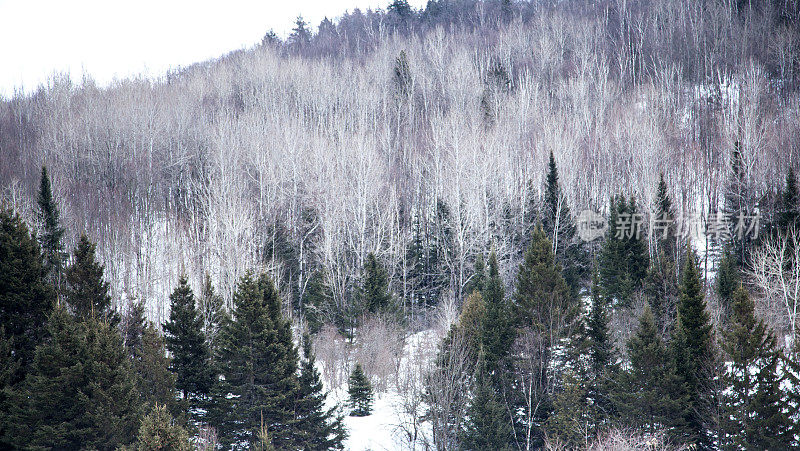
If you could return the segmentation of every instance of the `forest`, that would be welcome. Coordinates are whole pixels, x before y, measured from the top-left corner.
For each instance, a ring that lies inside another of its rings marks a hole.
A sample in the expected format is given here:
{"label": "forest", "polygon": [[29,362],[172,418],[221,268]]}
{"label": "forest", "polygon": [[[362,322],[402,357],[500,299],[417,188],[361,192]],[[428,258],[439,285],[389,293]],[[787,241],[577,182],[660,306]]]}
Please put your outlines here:
{"label": "forest", "polygon": [[287,40],[268,30],[260,43],[156,78],[130,77],[106,86],[57,74],[36,90],[0,99],[0,449],[498,450],[567,449],[800,449],[800,190],[800,3],[796,0],[429,0],[421,10],[393,0],[383,10],[351,11],[313,26],[299,17]]}

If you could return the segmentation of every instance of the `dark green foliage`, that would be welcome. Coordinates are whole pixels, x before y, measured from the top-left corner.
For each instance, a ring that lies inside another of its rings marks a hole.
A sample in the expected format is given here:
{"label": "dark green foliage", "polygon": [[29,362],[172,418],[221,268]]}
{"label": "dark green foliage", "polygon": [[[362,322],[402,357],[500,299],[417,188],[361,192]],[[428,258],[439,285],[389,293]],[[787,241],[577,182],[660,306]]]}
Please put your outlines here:
{"label": "dark green foliage", "polygon": [[666,431],[673,440],[682,441],[686,439],[685,418],[688,413],[688,394],[684,383],[677,374],[673,359],[667,347],[660,337],[651,310],[646,306],[635,334],[631,336],[627,344],[627,348],[630,365],[620,376],[612,396],[621,424],[646,433]]}
{"label": "dark green foliage", "polygon": [[147,324],[145,316],[145,307],[143,302],[139,301],[130,300],[122,318],[120,326],[124,344],[130,357],[133,359],[142,348],[142,337]]}
{"label": "dark green foliage", "polygon": [[506,409],[499,397],[482,353],[479,353],[472,398],[468,408],[464,428],[460,437],[461,445],[460,449],[471,451],[492,450],[513,450],[513,438],[510,420]]}
{"label": "dark green foliage", "polygon": [[371,414],[371,407],[373,399],[373,391],[370,383],[362,368],[360,363],[357,363],[350,376],[348,387],[349,401],[349,405],[351,409],[351,416],[367,416]]}
{"label": "dark green foliage", "polygon": [[586,442],[587,437],[591,432],[594,423],[593,414],[593,409],[589,401],[589,393],[586,375],[577,372],[570,368],[563,372],[560,383],[560,389],[553,397],[553,413],[546,419],[545,427],[548,433],[548,437],[557,439],[561,443],[570,449],[580,449]]}
{"label": "dark green foliage", "polygon": [[587,385],[587,394],[591,404],[591,414],[590,423],[597,431],[614,416],[614,410],[610,398],[610,392],[618,370],[615,353],[613,339],[609,325],[608,301],[600,295],[599,276],[595,273],[592,286],[592,303],[586,323],[586,336],[588,340],[589,372],[589,379]]}
{"label": "dark green foliage", "polygon": [[722,258],[719,264],[715,283],[715,287],[719,302],[723,310],[722,318],[725,320],[733,313],[734,294],[741,283],[741,278],[735,256],[727,248],[724,249]]}
{"label": "dark green foliage", "polygon": [[797,231],[800,226],[800,193],[798,190],[797,179],[793,168],[789,167],[784,188],[780,196],[778,212],[778,229],[780,233],[785,235],[789,230],[793,230]]}
{"label": "dark green foliage", "polygon": [[736,141],[734,148],[731,154],[731,173],[727,182],[725,193],[724,216],[730,222],[731,232],[727,243],[739,267],[744,267],[749,258],[749,254],[752,243],[752,236],[743,229],[741,234],[733,230],[738,222],[744,217],[751,214],[754,206],[752,191],[746,172],[745,163],[740,142]]}
{"label": "dark green foliage", "polygon": [[9,210],[0,209],[0,327],[4,329],[6,343],[12,347],[14,358],[19,364],[18,369],[10,376],[9,383],[14,384],[22,380],[25,372],[33,358],[35,348],[42,336],[47,317],[53,308],[55,297],[53,288],[46,280],[46,271],[43,266],[39,246],[20,217]]}
{"label": "dark green foliage", "polygon": [[713,393],[712,381],[716,371],[717,362],[712,327],[708,313],[695,257],[692,250],[688,248],[686,261],[683,270],[678,309],[678,320],[672,344],[678,375],[685,384],[688,391],[690,411],[686,419],[690,442],[695,442],[703,448],[710,446],[710,438],[707,433],[708,427],[712,417],[709,412],[709,406],[714,403],[711,398]]}
{"label": "dark green foliage", "polygon": [[[325,318],[324,314],[333,306],[333,295],[329,286],[326,284],[324,271],[317,270],[312,273],[305,291],[304,290],[302,306],[304,314],[310,333],[315,334],[320,330],[324,323]],[[336,321],[342,325],[346,322],[343,321]]]}
{"label": "dark green foliage", "polygon": [[482,292],[484,289],[486,281],[486,269],[483,254],[479,253],[475,259],[474,268],[474,272],[467,282],[463,291],[466,296],[469,296],[473,291]]}
{"label": "dark green foliage", "polygon": [[66,300],[78,319],[85,320],[91,318],[106,318],[113,323],[119,322],[118,314],[113,310],[109,289],[109,285],[104,279],[104,266],[97,262],[95,254],[95,244],[90,241],[87,236],[82,234],[78,244],[73,253],[73,260],[66,272]]}
{"label": "dark green foliage", "polygon": [[769,332],[763,321],[757,320],[754,314],[755,305],[744,288],[740,286],[733,294],[733,316],[721,346],[730,361],[724,377],[725,386],[729,388],[723,397],[722,434],[721,441],[726,449],[788,449],[792,438],[790,434],[791,421],[784,410],[785,395],[781,389],[777,370],[781,357],[775,336]]}
{"label": "dark green foliage", "polygon": [[450,229],[450,210],[443,201],[439,200],[436,205],[435,216],[431,219],[426,219],[419,215],[413,221],[414,233],[413,238],[406,252],[407,271],[406,271],[410,297],[409,304],[413,307],[429,307],[437,304],[442,292],[448,287],[448,279],[447,262],[451,260],[452,242],[452,233]]}
{"label": "dark green foliage", "polygon": [[10,441],[19,447],[23,446],[63,449],[110,449],[133,442],[139,422],[141,406],[133,374],[118,331],[106,321],[91,318],[78,321],[60,305],[53,311],[48,324],[48,335],[37,348],[35,360],[25,380],[11,395],[12,404]]}
{"label": "dark green foliage", "polygon": [[640,288],[647,274],[649,262],[645,233],[647,224],[640,215],[634,198],[627,202],[624,196],[617,196],[611,200],[610,207],[609,226],[600,256],[600,282],[606,296],[623,305],[627,305],[633,293]]}
{"label": "dark green foliage", "polygon": [[393,77],[394,82],[397,95],[401,97],[407,97],[411,94],[412,82],[413,82],[407,58],[405,51],[401,50],[401,51],[395,61]]}
{"label": "dark green foliage", "polygon": [[163,450],[178,451],[187,451],[191,449],[188,432],[172,418],[168,410],[162,405],[154,405],[149,412],[143,419],[138,432],[138,439],[136,447],[137,451],[159,451]]}
{"label": "dark green foliage", "polygon": [[663,173],[660,173],[655,200],[655,212],[654,224],[655,234],[654,238],[657,245],[657,250],[674,259],[677,249],[677,229],[674,212],[672,206],[672,201],[669,196],[668,189]]}
{"label": "dark green foliage", "polygon": [[359,294],[363,308],[366,312],[373,313],[395,313],[395,307],[393,297],[389,291],[388,274],[386,270],[378,260],[374,254],[369,253],[364,264],[362,280]]}
{"label": "dark green foliage", "polygon": [[[547,332],[547,336],[557,339],[562,331],[561,327],[567,324],[578,312],[576,300],[570,296],[569,290],[562,276],[560,266],[556,263],[550,242],[541,228],[537,228],[517,274],[516,289],[513,299],[514,318],[517,326],[524,327],[533,327]],[[487,303],[489,298],[487,294]]]}
{"label": "dark green foliage", "polygon": [[222,323],[227,314],[222,297],[215,292],[214,287],[209,274],[206,274],[205,280],[199,301],[198,312],[202,322],[202,330],[205,336],[207,343],[212,355],[216,348],[216,338]]}
{"label": "dark green foliage", "polygon": [[576,234],[576,225],[560,186],[558,172],[553,153],[550,153],[549,167],[544,189],[544,199],[541,215],[542,227],[547,238],[551,241],[556,261],[562,268],[562,274],[573,298],[577,299],[581,291],[584,280],[588,275],[588,256],[583,241]]}
{"label": "dark green foliage", "polygon": [[301,449],[316,450],[343,449],[343,442],[346,437],[342,416],[337,412],[338,406],[326,409],[324,405],[326,397],[320,377],[315,365],[315,357],[312,350],[311,338],[305,333],[302,344],[303,356],[300,369],[298,399],[296,403],[295,410],[299,431],[298,444]]}
{"label": "dark green foliage", "polygon": [[230,319],[226,319],[219,335],[219,345],[216,358],[222,377],[215,385],[209,412],[210,423],[217,429],[223,446],[230,447],[243,442],[256,443],[263,418],[273,445],[278,449],[296,448],[300,436],[294,411],[299,389],[297,372],[298,354],[292,340],[290,323],[282,316],[280,299],[273,283],[266,275],[255,281],[249,272],[239,282],[233,297],[233,308]]}
{"label": "dark green foliage", "polygon": [[172,356],[171,370],[176,376],[176,387],[190,403],[192,407],[198,406],[202,398],[209,394],[213,382],[214,376],[211,364],[211,356],[203,330],[203,321],[196,308],[194,295],[185,277],[181,277],[178,285],[170,296],[170,313],[169,320],[162,325],[165,332],[166,346]]}
{"label": "dark green foliage", "polygon": [[67,257],[61,240],[65,229],[61,226],[57,204],[53,197],[50,179],[46,167],[42,166],[40,185],[37,201],[39,207],[38,218],[41,229],[39,236],[39,241],[44,259],[44,265],[48,278],[54,286],[60,287],[63,276],[64,267]]}
{"label": "dark green foliage", "polygon": [[183,421],[187,403],[178,400],[176,392],[176,376],[170,369],[172,360],[166,354],[165,340],[152,323],[148,323],[143,332],[140,348],[137,349],[133,361],[133,368],[137,377],[137,384],[142,402],[150,406],[162,405],[166,407],[173,417]]}
{"label": "dark green foliage", "polygon": [[491,374],[496,374],[508,369],[510,352],[515,338],[515,330],[511,314],[510,306],[505,296],[505,290],[500,276],[496,253],[492,251],[489,257],[489,268],[488,277],[484,285],[482,296],[485,306],[485,320],[482,326],[482,336],[481,343],[485,358],[487,371]]}

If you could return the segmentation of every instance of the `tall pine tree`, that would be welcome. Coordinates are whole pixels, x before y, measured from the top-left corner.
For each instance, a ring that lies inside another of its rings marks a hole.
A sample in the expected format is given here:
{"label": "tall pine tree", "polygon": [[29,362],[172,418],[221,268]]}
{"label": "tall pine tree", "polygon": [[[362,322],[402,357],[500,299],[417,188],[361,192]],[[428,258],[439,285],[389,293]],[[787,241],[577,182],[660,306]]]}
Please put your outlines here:
{"label": "tall pine tree", "polygon": [[215,383],[209,414],[211,424],[217,429],[223,446],[240,449],[257,442],[262,420],[276,449],[293,449],[298,447],[301,435],[298,431],[299,420],[295,416],[295,404],[300,389],[297,372],[299,356],[292,340],[291,325],[281,314],[281,302],[273,282],[265,275],[256,280],[248,272],[239,282],[233,297],[233,310],[220,331],[217,361],[222,377]]}
{"label": "tall pine tree", "polygon": [[373,253],[369,253],[364,264],[362,284],[360,288],[360,294],[361,302],[365,311],[371,313],[395,313],[395,308],[393,298],[389,290],[388,273]]}
{"label": "tall pine tree", "polygon": [[40,185],[37,201],[39,207],[38,216],[40,227],[39,241],[44,258],[44,266],[48,274],[48,278],[54,286],[60,288],[67,256],[61,241],[64,234],[64,229],[61,225],[58,207],[52,193],[51,182],[46,167],[42,166]]}
{"label": "tall pine tree", "polygon": [[469,451],[494,450],[500,451],[513,449],[513,436],[508,414],[497,392],[493,382],[482,351],[479,351],[472,398],[469,405],[463,430],[460,435],[460,449]]}
{"label": "tall pine tree", "polygon": [[790,432],[791,422],[784,409],[786,397],[781,388],[781,383],[777,372],[781,357],[775,337],[767,328],[763,321],[757,320],[754,314],[754,303],[741,285],[734,293],[733,316],[721,346],[730,362],[724,375],[726,390],[723,397],[722,434],[720,441],[725,449],[789,449],[792,438]]}
{"label": "tall pine tree", "polygon": [[634,291],[639,289],[646,276],[649,265],[649,258],[644,233],[645,224],[634,199],[627,201],[623,195],[611,199],[610,209],[609,224],[600,257],[600,279],[605,295],[621,305],[627,305]]}
{"label": "tall pine tree", "polygon": [[181,277],[178,285],[170,296],[170,313],[169,320],[162,325],[165,332],[166,346],[172,356],[171,369],[176,376],[176,387],[189,402],[192,408],[197,408],[202,404],[202,400],[209,394],[213,383],[214,377],[211,361],[211,356],[203,329],[203,321],[196,308],[194,295],[185,277]]}
{"label": "tall pine tree", "polygon": [[686,261],[683,270],[678,311],[678,321],[672,343],[677,372],[688,390],[689,410],[686,419],[690,442],[696,443],[702,450],[712,446],[712,438],[709,434],[712,415],[710,415],[711,407],[714,403],[712,382],[716,374],[718,361],[716,355],[712,325],[706,307],[699,271],[693,251],[688,248]]}
{"label": "tall pine tree", "polygon": [[78,319],[85,320],[91,318],[106,318],[115,324],[119,321],[119,316],[113,309],[111,297],[109,291],[109,285],[103,278],[104,266],[96,261],[95,246],[83,233],[73,254],[73,260],[66,272],[66,299]]}
{"label": "tall pine tree", "polygon": [[351,408],[351,416],[367,416],[371,414],[373,398],[373,391],[368,377],[366,376],[360,363],[356,363],[356,365],[351,373],[348,383],[349,404]]}

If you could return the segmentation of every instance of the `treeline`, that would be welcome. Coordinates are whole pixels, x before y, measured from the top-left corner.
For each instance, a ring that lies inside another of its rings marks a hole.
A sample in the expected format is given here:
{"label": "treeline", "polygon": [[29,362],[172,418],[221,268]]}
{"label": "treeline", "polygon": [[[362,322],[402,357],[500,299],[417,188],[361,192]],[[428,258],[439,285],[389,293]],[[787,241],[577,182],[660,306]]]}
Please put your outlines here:
{"label": "treeline", "polygon": [[102,265],[96,259],[94,244],[83,235],[69,259],[60,240],[64,233],[46,169],[42,169],[38,201],[39,215],[35,232],[6,206],[0,213],[0,406],[0,447],[12,449],[118,449],[159,450],[218,449],[342,449],[346,436],[339,407],[328,407],[308,334],[301,339],[302,358],[294,342],[290,322],[283,316],[281,300],[270,277],[248,273],[238,282],[231,309],[226,309],[209,281],[198,299],[183,277],[171,295],[169,319],[160,327],[146,319],[142,302],[131,302],[122,313],[114,308]]}
{"label": "treeline", "polygon": [[[798,336],[795,331],[772,331],[756,313],[751,290],[759,291],[744,268],[762,243],[797,232],[800,221],[800,205],[794,172],[789,170],[774,220],[762,223],[761,238],[743,242],[743,235],[729,233],[721,244],[725,250],[712,286],[704,279],[691,240],[678,233],[672,204],[663,176],[656,188],[655,217],[666,220],[663,232],[654,237],[656,251],[650,259],[644,234],[622,232],[623,216],[634,217],[641,208],[633,198],[612,197],[607,232],[595,252],[576,235],[575,219],[562,203],[557,169],[552,160],[544,189],[545,200],[509,293],[505,290],[495,251],[488,250],[488,268],[479,254],[461,312],[440,347],[435,369],[427,376],[425,397],[437,449],[581,449],[594,444],[603,449],[603,438],[624,431],[630,437],[640,437],[637,445],[667,449],[797,449],[800,445]],[[725,209],[733,215],[740,207],[730,191]],[[709,295],[724,313],[712,321]],[[797,265],[788,252],[779,265]],[[634,320],[626,324],[618,321],[625,316]]]}

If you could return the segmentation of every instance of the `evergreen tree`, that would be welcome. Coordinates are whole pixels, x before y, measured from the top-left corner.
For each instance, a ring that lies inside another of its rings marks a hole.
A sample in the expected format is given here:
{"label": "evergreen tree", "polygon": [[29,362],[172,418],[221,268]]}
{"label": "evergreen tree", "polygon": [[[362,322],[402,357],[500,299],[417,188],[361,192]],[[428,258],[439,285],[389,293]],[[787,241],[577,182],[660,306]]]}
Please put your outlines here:
{"label": "evergreen tree", "polygon": [[216,347],[216,338],[224,318],[227,314],[222,297],[215,292],[214,287],[209,274],[207,272],[199,301],[198,312],[202,322],[202,331],[205,336],[208,348],[213,356]]}
{"label": "evergreen tree", "polygon": [[509,416],[497,393],[490,376],[490,372],[486,365],[483,353],[479,352],[478,362],[475,377],[472,399],[467,410],[466,421],[460,438],[461,444],[460,449],[471,451],[490,450],[513,450],[513,438]]}
{"label": "evergreen tree", "polygon": [[141,406],[133,374],[118,331],[106,320],[90,318],[78,321],[60,305],[54,310],[48,322],[48,335],[37,348],[34,363],[24,382],[11,395],[13,408],[10,414],[10,442],[19,447],[70,449],[112,449],[132,443],[138,426]]}
{"label": "evergreen tree", "polygon": [[734,148],[731,154],[731,173],[727,182],[725,193],[724,216],[733,228],[728,243],[739,267],[743,267],[747,261],[751,244],[751,237],[742,229],[740,234],[736,230],[736,225],[747,215],[751,213],[753,205],[751,189],[746,173],[745,163],[740,142],[736,141]]}
{"label": "evergreen tree", "polygon": [[629,301],[633,292],[640,288],[646,276],[649,265],[647,246],[643,232],[644,224],[634,198],[627,202],[624,196],[619,196],[611,200],[609,222],[605,240],[600,256],[600,274],[601,286],[605,292],[606,296],[625,306]]}
{"label": "evergreen tree", "polygon": [[505,296],[504,284],[500,276],[496,253],[492,250],[489,257],[489,266],[488,277],[484,285],[482,296],[485,306],[485,320],[481,328],[482,332],[481,344],[483,349],[486,367],[488,372],[495,375],[494,381],[499,383],[499,377],[504,371],[508,370],[510,365],[509,356],[515,337],[515,331],[511,316],[510,306]]}
{"label": "evergreen tree", "polygon": [[486,271],[483,253],[478,253],[475,260],[473,275],[468,279],[463,292],[467,296],[476,291],[481,293],[484,289],[486,281]]}
{"label": "evergreen tree", "polygon": [[553,153],[550,152],[549,167],[544,189],[544,200],[541,213],[542,227],[547,237],[551,242],[556,261],[562,268],[562,274],[573,298],[578,299],[584,280],[588,274],[588,255],[584,247],[584,242],[576,235],[577,229],[564,195],[561,190],[557,168]]}
{"label": "evergreen tree", "polygon": [[361,302],[365,310],[370,313],[395,313],[393,298],[389,291],[388,274],[386,270],[378,261],[374,253],[368,254],[363,270],[363,279],[360,291]]}
{"label": "evergreen tree", "polygon": [[164,338],[151,322],[144,328],[141,340],[141,346],[135,350],[135,355],[133,359],[133,368],[137,378],[137,385],[143,403],[150,406],[165,406],[173,417],[182,422],[186,421],[183,414],[187,409],[186,402],[179,401],[176,395],[176,376],[170,369],[172,359],[166,355],[166,346]]}
{"label": "evergreen tree", "polygon": [[734,294],[741,283],[741,280],[735,256],[726,247],[723,251],[723,255],[719,265],[715,282],[715,287],[719,302],[723,310],[723,323],[733,312]]}
{"label": "evergreen tree", "polygon": [[233,308],[230,319],[226,319],[219,335],[219,347],[217,351],[217,360],[222,376],[214,387],[209,414],[212,425],[217,429],[223,446],[237,448],[257,442],[262,416],[273,445],[278,449],[296,449],[303,432],[298,430],[299,421],[295,417],[295,402],[298,398],[299,386],[297,368],[299,356],[292,340],[291,325],[281,314],[281,302],[273,282],[265,275],[254,281],[252,274],[247,273],[239,282],[233,297]]}
{"label": "evergreen tree", "polygon": [[371,414],[371,407],[373,399],[373,391],[369,380],[363,371],[360,363],[357,363],[350,376],[348,385],[349,405],[352,410],[350,416],[367,416]]}
{"label": "evergreen tree", "polygon": [[691,249],[688,249],[686,261],[683,270],[678,311],[678,320],[674,337],[672,342],[677,372],[681,379],[686,384],[689,400],[689,412],[686,418],[690,441],[695,442],[700,448],[705,449],[711,446],[711,438],[708,434],[710,421],[709,406],[713,404],[712,380],[715,375],[717,362],[715,353],[713,332],[708,313],[695,257]]}
{"label": "evergreen tree", "polygon": [[685,384],[677,374],[674,361],[657,330],[651,310],[647,306],[640,319],[638,328],[628,341],[627,348],[630,364],[628,369],[620,373],[619,382],[612,393],[612,398],[622,424],[645,433],[655,433],[666,431],[671,438],[679,442],[685,440],[687,435],[685,418],[688,413],[688,395]]}
{"label": "evergreen tree", "polygon": [[11,346],[13,358],[18,364],[17,369],[9,378],[9,384],[16,384],[24,378],[25,372],[33,359],[34,350],[43,335],[47,317],[52,310],[55,299],[53,288],[46,280],[46,271],[43,266],[39,246],[19,216],[11,211],[0,208],[0,328],[4,329],[6,346]]}
{"label": "evergreen tree", "polygon": [[644,285],[644,292],[652,309],[658,329],[664,338],[669,336],[676,317],[678,286],[679,280],[678,276],[677,251],[678,244],[677,229],[671,201],[666,183],[662,172],[660,177],[655,200],[654,238],[655,248],[655,257],[648,269]]}
{"label": "evergreen tree", "polygon": [[556,439],[569,449],[579,449],[586,444],[594,426],[593,409],[589,402],[589,390],[587,386],[587,379],[585,374],[578,374],[575,369],[569,368],[562,373],[560,390],[553,397],[553,412],[547,419],[545,424],[548,436]]}
{"label": "evergreen tree", "polygon": [[[324,312],[331,307],[333,303],[333,295],[330,288],[325,281],[325,276],[323,270],[315,270],[310,276],[307,287],[303,295],[303,311],[310,333],[315,334],[321,329],[324,323]],[[345,321],[340,321],[340,325],[344,325]]]}
{"label": "evergreen tree", "polygon": [[320,377],[315,365],[315,360],[309,335],[305,334],[302,341],[303,357],[300,370],[298,398],[295,409],[296,417],[299,422],[298,428],[301,432],[299,443],[301,449],[318,450],[343,449],[343,442],[346,437],[342,416],[337,413],[338,406],[326,409],[324,405],[326,397]]}
{"label": "evergreen tree", "polygon": [[724,378],[727,389],[723,398],[722,433],[720,440],[725,449],[789,449],[791,440],[790,430],[791,422],[782,406],[785,399],[776,370],[781,357],[777,347],[777,340],[762,321],[757,320],[754,314],[754,303],[741,285],[734,293],[733,316],[721,346],[730,360]]}
{"label": "evergreen tree", "polygon": [[95,246],[83,233],[73,254],[73,261],[66,271],[66,299],[78,319],[83,320],[91,318],[106,318],[115,325],[119,320],[118,314],[113,310],[111,298],[109,291],[109,285],[104,279],[104,266],[96,261]]}
{"label": "evergreen tree", "polygon": [[790,165],[786,178],[785,186],[781,194],[779,202],[778,221],[778,229],[780,233],[785,235],[790,230],[800,231],[800,193],[798,190],[797,179],[793,168]]}
{"label": "evergreen tree", "polygon": [[130,357],[135,358],[141,352],[142,346],[142,338],[146,327],[145,310],[144,303],[140,301],[129,300],[127,308],[122,318],[121,325],[121,331],[125,347]]}
{"label": "evergreen tree", "polygon": [[196,308],[194,295],[185,277],[181,277],[178,285],[170,296],[170,313],[169,320],[162,325],[165,332],[166,346],[173,358],[171,368],[176,377],[176,387],[189,402],[192,408],[198,407],[205,396],[209,394],[213,382],[214,376],[211,364],[211,356],[203,330],[203,321]]}
{"label": "evergreen tree", "polygon": [[187,431],[174,420],[167,409],[162,405],[154,405],[150,411],[143,419],[140,427],[138,433],[137,451],[158,451],[162,450],[181,451],[189,451],[191,448]]}
{"label": "evergreen tree", "polygon": [[587,322],[586,333],[588,340],[589,370],[589,378],[587,386],[587,396],[591,403],[591,414],[590,423],[593,427],[597,431],[614,416],[614,410],[610,398],[610,392],[618,369],[615,356],[613,339],[609,326],[609,317],[607,300],[600,296],[599,277],[596,273],[593,277],[591,304]]}
{"label": "evergreen tree", "polygon": [[38,217],[41,228],[39,240],[44,259],[44,267],[47,272],[49,281],[56,287],[60,287],[67,256],[61,241],[65,230],[61,225],[58,208],[52,192],[50,180],[46,167],[42,166],[40,185],[37,202],[39,207]]}

